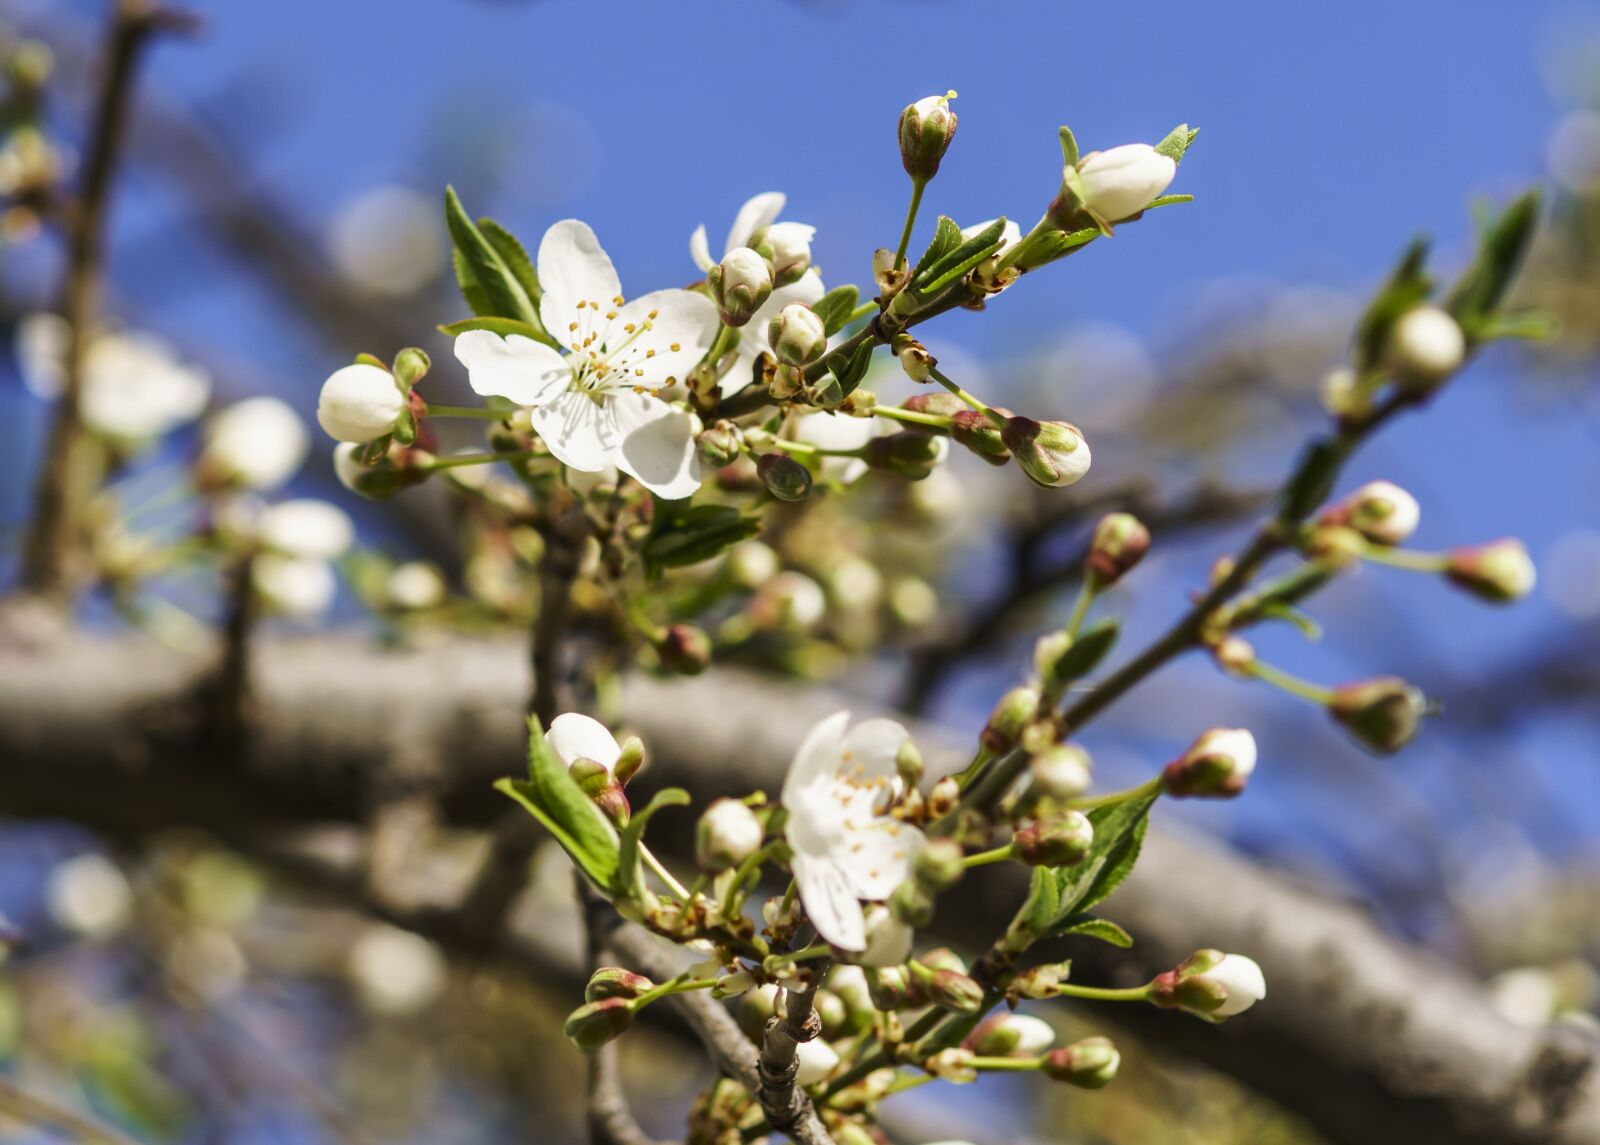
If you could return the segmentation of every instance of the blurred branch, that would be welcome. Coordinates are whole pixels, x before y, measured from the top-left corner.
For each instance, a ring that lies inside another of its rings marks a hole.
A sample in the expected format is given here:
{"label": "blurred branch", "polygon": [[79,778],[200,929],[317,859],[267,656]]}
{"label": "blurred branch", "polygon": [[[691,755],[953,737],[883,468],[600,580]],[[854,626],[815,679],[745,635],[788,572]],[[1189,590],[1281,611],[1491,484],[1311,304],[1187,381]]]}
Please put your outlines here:
{"label": "blurred branch", "polygon": [[[485,824],[501,809],[489,781],[520,770],[524,748],[519,721],[530,681],[524,652],[514,644],[445,643],[417,653],[384,651],[355,640],[264,641],[258,649],[260,722],[249,746],[230,758],[201,748],[191,684],[207,664],[134,640],[77,638],[41,652],[0,651],[0,810],[13,815],[61,817],[120,832],[198,823],[227,836],[249,830],[282,841],[285,827],[364,818],[372,788],[428,793],[449,821]],[[1270,1002],[1220,1028],[1154,1010],[1118,1009],[1119,1020],[1147,1028],[1159,1022],[1161,1039],[1247,1082],[1315,1123],[1336,1144],[1386,1145],[1446,1140],[1466,1145],[1586,1145],[1600,1138],[1600,1046],[1580,1030],[1520,1028],[1498,1017],[1479,986],[1447,964],[1384,936],[1360,910],[1334,903],[1229,852],[1156,831],[1133,877],[1111,903],[1112,914],[1140,938],[1134,974],[1168,966],[1199,941],[1252,954],[1273,983]],[[837,694],[715,670],[688,682],[629,678],[621,706],[651,747],[653,762],[639,783],[688,783],[708,798],[776,786],[804,730],[842,704]],[[975,878],[938,920],[951,940],[977,942],[1009,917],[1022,888]],[[378,907],[382,916],[473,954],[482,950],[446,907]],[[548,968],[554,935],[545,921],[504,933],[488,955]],[[913,728],[936,775],[966,758],[947,733],[926,725]],[[720,1037],[733,1024],[725,1009],[697,991],[678,1002],[687,1019]],[[755,1081],[756,1048],[744,1039],[721,1047],[721,1068]],[[651,938],[626,926],[614,935],[614,948],[630,961],[663,956]],[[1084,981],[1114,972],[1091,942],[1072,951]],[[684,722],[682,712],[696,707],[719,713],[714,721]],[[359,872],[348,881],[351,895],[367,895]]]}
{"label": "blurred branch", "polygon": [[1060,499],[1052,510],[1040,510],[1015,526],[1001,544],[1008,557],[1008,582],[989,602],[961,619],[953,628],[912,651],[901,703],[908,712],[924,712],[943,680],[969,660],[995,647],[997,639],[1014,628],[1051,593],[1080,579],[1089,548],[1085,543],[1065,559],[1045,565],[1039,561],[1040,550],[1057,532],[1088,520],[1094,514],[1121,509],[1138,517],[1159,537],[1238,519],[1258,510],[1269,498],[1265,492],[1231,490],[1203,483],[1183,498],[1161,501],[1147,485],[1135,485],[1107,492],[1089,500]]}
{"label": "blurred branch", "polygon": [[83,1145],[136,1145],[133,1139],[83,1116],[23,1090],[6,1077],[0,1075],[0,1114],[34,1127],[57,1130]]}

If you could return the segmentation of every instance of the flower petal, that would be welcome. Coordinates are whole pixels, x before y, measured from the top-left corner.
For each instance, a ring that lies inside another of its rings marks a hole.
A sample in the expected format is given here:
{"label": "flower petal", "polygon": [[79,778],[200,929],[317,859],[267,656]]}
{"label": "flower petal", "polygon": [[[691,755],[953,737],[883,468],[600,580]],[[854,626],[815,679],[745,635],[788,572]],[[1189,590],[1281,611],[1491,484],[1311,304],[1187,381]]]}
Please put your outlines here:
{"label": "flower petal", "polygon": [[538,277],[544,293],[540,306],[541,319],[547,330],[564,345],[582,341],[587,334],[594,333],[603,338],[606,323],[600,316],[610,311],[621,294],[620,281],[611,260],[588,225],[578,220],[568,218],[551,226],[542,238],[537,255]]}
{"label": "flower petal", "polygon": [[689,245],[691,256],[697,266],[703,271],[709,271],[714,264],[710,254],[706,227],[702,224],[696,227],[691,236]]}
{"label": "flower petal", "polygon": [[611,326],[611,363],[620,371],[624,371],[626,384],[657,388],[684,380],[691,369],[704,357],[716,335],[719,321],[715,305],[703,295],[680,289],[667,289],[642,296],[622,306]]}
{"label": "flower petal", "polygon": [[796,854],[791,863],[800,898],[808,917],[822,938],[833,945],[848,951],[860,951],[866,948],[864,916],[862,908],[845,875],[831,859]]}
{"label": "flower petal", "polygon": [[784,782],[782,800],[785,806],[789,805],[792,793],[821,780],[831,779],[838,771],[842,748],[850,716],[849,711],[839,711],[817,723],[807,735],[798,748]]}
{"label": "flower petal", "polygon": [[586,392],[566,391],[550,402],[535,408],[532,417],[534,428],[558,460],[572,468],[591,472],[601,470],[612,462],[619,437],[613,410],[596,402]]}
{"label": "flower petal", "polygon": [[901,749],[911,738],[903,726],[891,719],[875,718],[863,721],[850,729],[844,739],[840,756],[843,771],[855,778],[867,781],[885,778],[898,778],[896,759]]}
{"label": "flower petal", "polygon": [[692,420],[689,415],[650,395],[621,390],[610,399],[621,439],[614,455],[615,465],[636,478],[658,496],[668,500],[677,500],[690,496],[700,488],[701,469],[695,448]]}
{"label": "flower petal", "polygon": [[614,736],[603,724],[582,713],[566,713],[555,718],[546,733],[546,741],[559,758],[570,767],[579,758],[594,760],[611,771],[621,753],[621,748]]}
{"label": "flower petal", "polygon": [[564,357],[550,347],[522,335],[514,334],[504,337],[487,330],[474,330],[457,335],[454,345],[455,357],[468,369],[470,387],[481,396],[500,396],[524,406],[537,406],[552,400],[568,386],[570,378],[570,369]]}
{"label": "flower petal", "polygon": [[849,884],[851,892],[860,899],[885,900],[911,875],[912,867],[926,842],[923,833],[916,828],[886,817],[874,819],[848,829],[846,849],[840,852],[840,867]]}
{"label": "flower petal", "polygon": [[730,230],[725,247],[725,253],[748,244],[748,240],[755,231],[774,222],[785,205],[786,197],[782,192],[766,192],[752,197],[740,209]]}

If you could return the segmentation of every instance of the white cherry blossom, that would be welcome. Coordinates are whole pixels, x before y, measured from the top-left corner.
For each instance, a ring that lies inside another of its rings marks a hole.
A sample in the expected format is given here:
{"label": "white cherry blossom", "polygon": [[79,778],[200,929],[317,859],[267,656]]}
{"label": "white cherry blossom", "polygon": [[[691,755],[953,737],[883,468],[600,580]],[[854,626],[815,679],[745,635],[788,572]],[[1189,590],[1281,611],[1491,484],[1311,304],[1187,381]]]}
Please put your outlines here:
{"label": "white cherry blossom", "polygon": [[622,753],[622,748],[611,732],[597,720],[580,713],[566,713],[553,719],[546,734],[546,741],[560,760],[569,767],[580,759],[590,760],[603,766],[608,772],[613,771]]}
{"label": "white cherry blossom", "polygon": [[[771,350],[768,330],[769,322],[789,304],[800,303],[811,306],[826,293],[818,270],[809,268],[796,282],[776,288],[742,329],[736,362],[720,382],[725,396],[737,392],[750,384],[755,361],[762,352]],[[762,228],[784,228],[777,233],[787,241],[810,240],[816,229],[803,224],[776,221],[786,202],[786,196],[780,192],[766,192],[752,197],[739,209],[724,246],[724,255],[749,244],[751,237]],[[706,230],[702,223],[693,233],[690,240],[691,255],[700,271],[708,271],[719,261],[711,257]]]}
{"label": "white cherry blossom", "polygon": [[576,219],[553,224],[540,243],[536,262],[543,291],[539,313],[544,326],[569,352],[563,353],[529,337],[480,330],[463,333],[455,341],[455,355],[467,367],[471,386],[480,395],[502,397],[532,409],[532,425],[554,455],[573,471],[598,472],[615,465],[663,498],[682,499],[699,489],[700,469],[693,442],[694,418],[657,398],[652,392],[682,380],[709,349],[718,329],[717,310],[707,297],[680,289],[661,290],[625,303],[616,269],[589,227]]}
{"label": "white cherry blossom", "polygon": [[919,830],[884,814],[887,805],[901,792],[895,759],[910,736],[900,724],[886,719],[870,719],[850,728],[848,712],[839,712],[818,723],[798,749],[784,784],[781,800],[788,814],[786,837],[793,851],[792,867],[803,907],[822,939],[843,950],[861,952],[869,947],[863,901],[884,901],[908,876],[925,840]]}

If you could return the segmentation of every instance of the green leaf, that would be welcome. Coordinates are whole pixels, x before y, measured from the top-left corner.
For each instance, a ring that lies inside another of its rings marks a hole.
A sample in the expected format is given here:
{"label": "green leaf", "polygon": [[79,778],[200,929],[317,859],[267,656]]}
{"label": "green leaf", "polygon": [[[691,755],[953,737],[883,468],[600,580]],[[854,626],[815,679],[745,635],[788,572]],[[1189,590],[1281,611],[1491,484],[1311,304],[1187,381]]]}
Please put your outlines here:
{"label": "green leaf", "polygon": [[468,307],[475,315],[484,316],[491,315],[494,307],[488,295],[479,283],[468,262],[459,250],[452,249],[451,259],[459,289]]}
{"label": "green leaf", "polygon": [[1069,127],[1062,125],[1058,130],[1058,135],[1062,152],[1064,167],[1076,167],[1080,157],[1080,150],[1074,135]]}
{"label": "green leaf", "polygon": [[1032,869],[1029,892],[1028,896],[1009,929],[1009,933],[1020,933],[1032,936],[1041,936],[1049,932],[1059,917],[1060,888],[1055,870],[1040,866]]}
{"label": "green leaf", "polygon": [[[445,198],[446,220],[456,252],[460,257],[457,273],[461,280],[463,265],[475,289],[470,293],[462,287],[469,304],[479,315],[516,319],[543,331],[535,303],[500,253],[466,213],[453,187],[448,187]],[[550,342],[547,334],[543,340]]]}
{"label": "green leaf", "polygon": [[1319,622],[1312,616],[1293,604],[1282,600],[1275,600],[1265,603],[1259,610],[1259,615],[1263,618],[1282,620],[1296,627],[1308,641],[1316,642],[1322,640],[1323,630]]}
{"label": "green leaf", "polygon": [[1054,231],[1033,240],[1032,252],[1027,260],[1030,266],[1036,267],[1057,260],[1103,236],[1098,227],[1090,227],[1071,232]]}
{"label": "green leaf", "polygon": [[933,265],[962,244],[961,229],[949,216],[939,215],[934,238],[917,263],[912,272],[911,281],[915,282]]}
{"label": "green leaf", "polygon": [[1162,207],[1193,202],[1196,197],[1191,194],[1168,194],[1157,197],[1146,207],[1145,211],[1153,210]]}
{"label": "green leaf", "polygon": [[1536,231],[1541,201],[1540,191],[1533,189],[1521,196],[1486,224],[1475,261],[1454,286],[1445,306],[1471,338],[1481,338],[1483,330],[1492,319],[1520,265]]}
{"label": "green leaf", "polygon": [[867,373],[876,343],[870,339],[864,339],[848,353],[841,350],[829,354],[824,360],[827,367],[839,384],[841,401],[855,390]]}
{"label": "green leaf", "polygon": [[1370,302],[1356,329],[1355,344],[1357,369],[1364,371],[1377,365],[1381,358],[1390,329],[1399,317],[1427,299],[1431,292],[1433,284],[1425,269],[1428,247],[1427,240],[1419,238],[1410,245],[1390,277]]}
{"label": "green leaf", "polygon": [[617,832],[605,815],[584,793],[568,772],[567,767],[549,746],[538,721],[529,718],[529,776],[527,780],[501,779],[495,787],[522,804],[556,839],[573,860],[597,886],[605,890],[613,885],[618,870],[619,844]]}
{"label": "green leaf", "polygon": [[641,549],[641,555],[653,574],[665,569],[694,564],[718,555],[735,544],[758,535],[763,527],[759,516],[746,516],[732,506],[656,500],[651,530]]}
{"label": "green leaf", "polygon": [[469,331],[478,330],[488,330],[504,336],[515,334],[543,341],[545,333],[515,318],[489,317],[476,317],[438,326],[440,332],[453,337]]}
{"label": "green leaf", "polygon": [[644,831],[651,817],[665,807],[688,805],[692,800],[685,789],[673,787],[657,792],[644,808],[633,812],[621,832],[618,867],[613,892],[618,901],[628,901],[638,898],[643,885],[640,852]]}
{"label": "green leaf", "polygon": [[1126,949],[1133,945],[1133,939],[1124,928],[1113,922],[1091,915],[1079,915],[1069,919],[1056,933],[1063,935],[1082,935],[1099,939],[1119,948]]}
{"label": "green leaf", "polygon": [[499,255],[509,271],[521,286],[536,308],[542,296],[542,291],[535,268],[523,245],[514,235],[495,220],[486,217],[479,219],[477,224],[483,236]]}
{"label": "green leaf", "polygon": [[1561,323],[1555,315],[1539,311],[1532,311],[1509,315],[1497,315],[1485,322],[1476,333],[1476,337],[1482,341],[1507,338],[1534,341],[1544,341],[1557,337],[1561,331]]}
{"label": "green leaf", "polygon": [[1063,878],[1061,897],[1063,916],[1087,911],[1110,896],[1130,874],[1137,860],[1148,823],[1148,814],[1157,798],[1157,793],[1147,793],[1096,809],[1088,815],[1096,831],[1095,843],[1089,858],[1075,867],[1063,869],[1057,873]]}
{"label": "green leaf", "polygon": [[1175,128],[1155,147],[1156,151],[1171,158],[1176,162],[1181,163],[1188,149],[1194,142],[1198,134],[1198,129],[1192,129],[1186,124],[1181,124]]}
{"label": "green leaf", "polygon": [[1280,519],[1289,522],[1301,522],[1327,499],[1331,492],[1347,450],[1334,438],[1325,436],[1313,440],[1304,448],[1294,472],[1285,487],[1279,511]]}
{"label": "green leaf", "polygon": [[913,276],[910,287],[922,296],[931,296],[965,274],[1002,246],[1005,217],[995,220],[971,238],[963,241],[926,267]]}
{"label": "green leaf", "polygon": [[845,285],[830,290],[812,306],[812,309],[823,322],[826,332],[830,336],[834,335],[846,325],[854,311],[859,295],[859,289],[853,285]]}
{"label": "green leaf", "polygon": [[1082,629],[1068,650],[1055,663],[1052,674],[1057,681],[1063,683],[1083,678],[1099,666],[1114,646],[1120,634],[1120,619],[1108,616]]}

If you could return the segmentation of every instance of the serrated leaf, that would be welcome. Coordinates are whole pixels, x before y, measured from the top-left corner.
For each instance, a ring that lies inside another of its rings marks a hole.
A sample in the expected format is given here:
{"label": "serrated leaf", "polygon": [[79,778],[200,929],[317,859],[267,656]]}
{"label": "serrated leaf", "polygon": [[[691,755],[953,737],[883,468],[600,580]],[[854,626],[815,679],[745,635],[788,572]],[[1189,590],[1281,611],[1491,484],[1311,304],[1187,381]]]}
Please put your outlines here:
{"label": "serrated leaf", "polygon": [[1028,896],[1011,925],[1011,931],[1036,936],[1048,933],[1059,916],[1059,884],[1054,870],[1040,866],[1032,869]]}
{"label": "serrated leaf", "polygon": [[615,896],[620,902],[638,898],[643,886],[640,849],[644,832],[652,816],[665,807],[688,805],[692,800],[685,789],[673,787],[665,789],[655,794],[644,808],[633,812],[620,834],[619,857],[616,879],[612,889]]}
{"label": "serrated leaf", "polygon": [[539,340],[543,340],[543,332],[517,319],[496,317],[476,317],[438,326],[440,332],[453,337],[469,331],[478,330],[487,330],[505,336],[515,334]]}
{"label": "serrated leaf", "polygon": [[1137,860],[1148,823],[1148,814],[1157,797],[1154,793],[1138,795],[1094,810],[1088,814],[1096,833],[1095,845],[1089,858],[1075,867],[1062,869],[1061,903],[1064,916],[1087,911],[1110,896],[1130,874]]}
{"label": "serrated leaf", "polygon": [[618,871],[619,841],[616,829],[571,777],[565,764],[551,749],[537,720],[529,719],[528,780],[501,779],[495,787],[519,802],[548,830],[584,873],[602,890],[613,886]]}
{"label": "serrated leaf", "polygon": [[641,548],[641,555],[652,572],[693,564],[715,557],[733,545],[756,536],[763,529],[760,517],[744,515],[733,506],[661,501],[657,500],[650,533]]}
{"label": "serrated leaf", "polygon": [[1081,935],[1095,938],[1125,950],[1133,945],[1133,937],[1123,928],[1112,921],[1085,914],[1070,919],[1056,932],[1061,935]]}
{"label": "serrated leaf", "polygon": [[823,323],[826,333],[830,336],[834,335],[847,324],[856,307],[859,296],[859,289],[853,285],[845,285],[830,290],[811,307]]}
{"label": "serrated leaf", "polygon": [[1471,337],[1482,337],[1481,330],[1493,317],[1522,262],[1536,230],[1541,200],[1540,192],[1535,188],[1521,196],[1486,224],[1475,261],[1453,287],[1445,306]]}
{"label": "serrated leaf", "polygon": [[928,296],[936,293],[965,274],[1002,246],[1006,219],[1002,217],[995,220],[971,238],[965,240],[914,276],[910,285],[919,295]]}
{"label": "serrated leaf", "polygon": [[935,236],[918,261],[912,272],[911,279],[913,283],[938,261],[962,244],[961,228],[948,216],[940,215],[937,222]]}
{"label": "serrated leaf", "polygon": [[459,250],[452,249],[451,258],[458,287],[468,307],[475,315],[484,316],[492,315],[494,306],[487,294],[477,280],[468,262]]}
{"label": "serrated leaf", "polygon": [[1194,194],[1182,193],[1178,194],[1170,194],[1159,196],[1143,209],[1146,211],[1152,210],[1167,206],[1193,202],[1195,198]]}
{"label": "serrated leaf", "polygon": [[1167,156],[1180,164],[1188,149],[1193,143],[1198,134],[1198,129],[1192,129],[1186,124],[1181,124],[1169,133],[1154,149],[1159,153]]}
{"label": "serrated leaf", "polygon": [[876,343],[869,339],[864,339],[847,353],[842,350],[831,353],[823,360],[829,371],[838,382],[841,401],[855,390],[867,373]]}
{"label": "serrated leaf", "polygon": [[484,237],[500,256],[509,271],[522,287],[536,308],[539,303],[543,293],[534,265],[522,243],[508,230],[492,218],[485,217],[479,219],[477,224]]}
{"label": "serrated leaf", "polygon": [[479,315],[516,319],[543,331],[535,303],[498,251],[466,213],[453,187],[447,187],[445,197],[446,222],[456,251],[460,256],[457,273],[460,281],[463,264],[476,289],[477,301],[468,296],[468,303]]}

